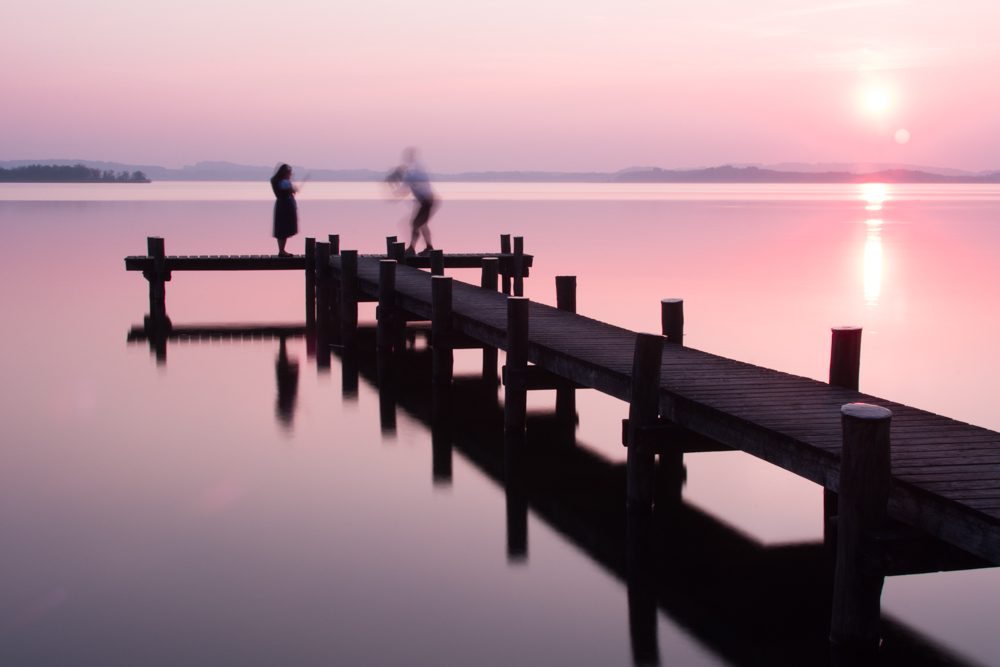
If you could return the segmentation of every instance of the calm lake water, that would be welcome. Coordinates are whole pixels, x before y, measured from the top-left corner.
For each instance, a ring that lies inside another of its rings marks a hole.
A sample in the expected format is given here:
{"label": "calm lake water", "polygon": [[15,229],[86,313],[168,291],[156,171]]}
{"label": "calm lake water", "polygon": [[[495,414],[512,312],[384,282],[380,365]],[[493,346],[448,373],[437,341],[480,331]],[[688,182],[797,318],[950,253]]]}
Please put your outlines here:
{"label": "calm lake water", "polygon": [[[679,553],[659,575],[658,608],[643,622],[639,603],[630,605],[617,506],[579,492],[623,480],[620,428],[628,406],[590,391],[578,391],[577,448],[538,473],[528,504],[526,549],[510,549],[508,530],[514,503],[497,474],[496,428],[473,409],[451,425],[451,479],[436,476],[425,380],[398,389],[395,428],[386,428],[370,355],[361,357],[358,388],[345,390],[340,356],[324,371],[305,337],[240,341],[172,342],[161,366],[144,343],[125,340],[149,309],[147,281],[124,270],[123,256],[145,253],[145,236],[164,236],[168,254],[264,254],[274,252],[269,188],[257,183],[154,183],[150,185],[0,185],[2,430],[0,484],[0,665],[630,665],[640,661],[679,665],[807,664],[822,653],[826,606],[809,596],[824,587],[821,488],[739,452],[685,455],[687,527],[671,535]],[[1000,188],[993,186],[783,186],[508,184],[439,184],[443,205],[432,223],[435,246],[451,252],[498,251],[500,233],[522,234],[535,261],[525,295],[554,305],[556,275],[578,276],[578,312],[635,330],[659,331],[659,299],[684,297],[687,346],[825,381],[828,370],[831,325],[863,325],[861,390],[999,430]],[[999,664],[1000,570],[887,578],[882,601],[887,637],[928,664]],[[167,311],[174,325],[304,324],[303,279],[295,272],[177,273],[167,285]],[[300,233],[289,246],[301,253],[302,237],[340,233],[341,247],[381,253],[387,235],[405,236],[409,204],[388,204],[376,184],[309,183],[299,197]],[[456,352],[456,386],[473,386],[481,364],[478,351]],[[535,392],[528,397],[536,432],[543,433],[555,392]],[[456,278],[478,282],[478,272],[452,271]],[[374,323],[374,308],[362,306],[361,322]]]}

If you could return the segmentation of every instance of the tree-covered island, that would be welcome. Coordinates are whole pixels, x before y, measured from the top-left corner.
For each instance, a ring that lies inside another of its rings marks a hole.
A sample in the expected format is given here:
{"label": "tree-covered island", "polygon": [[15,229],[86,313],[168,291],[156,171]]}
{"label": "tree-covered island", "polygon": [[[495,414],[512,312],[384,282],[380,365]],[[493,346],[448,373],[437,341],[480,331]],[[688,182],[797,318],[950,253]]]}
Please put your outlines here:
{"label": "tree-covered island", "polygon": [[89,168],[81,164],[70,166],[44,165],[37,164],[7,169],[0,167],[0,182],[35,183],[151,183],[150,179],[141,171],[128,172],[122,171],[117,173],[113,170],[104,170]]}

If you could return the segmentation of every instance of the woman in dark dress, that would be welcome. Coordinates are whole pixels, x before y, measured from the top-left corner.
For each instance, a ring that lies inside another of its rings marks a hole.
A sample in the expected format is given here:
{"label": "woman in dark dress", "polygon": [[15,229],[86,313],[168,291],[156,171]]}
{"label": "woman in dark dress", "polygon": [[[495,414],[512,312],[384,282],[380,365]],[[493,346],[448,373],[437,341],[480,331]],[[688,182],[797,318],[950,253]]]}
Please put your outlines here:
{"label": "woman in dark dress", "polygon": [[273,236],[277,239],[279,255],[283,257],[291,256],[291,253],[285,251],[285,245],[288,238],[297,234],[297,209],[294,194],[297,190],[291,183],[292,168],[286,164],[282,164],[270,181],[276,200],[274,211]]}

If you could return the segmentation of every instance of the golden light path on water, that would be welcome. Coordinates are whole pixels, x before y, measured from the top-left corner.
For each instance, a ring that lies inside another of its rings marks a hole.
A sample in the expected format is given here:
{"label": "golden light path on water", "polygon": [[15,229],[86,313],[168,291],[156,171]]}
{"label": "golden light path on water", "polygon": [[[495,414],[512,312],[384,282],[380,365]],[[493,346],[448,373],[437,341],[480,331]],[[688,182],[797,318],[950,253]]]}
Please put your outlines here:
{"label": "golden light path on water", "polygon": [[[881,230],[883,223],[882,219],[873,217],[866,220],[867,230],[865,247],[864,268],[864,296],[866,305],[873,306],[878,305],[882,281],[882,249]],[[867,203],[866,210],[872,212],[881,211],[888,194],[888,185],[879,183],[862,184],[863,196]]]}

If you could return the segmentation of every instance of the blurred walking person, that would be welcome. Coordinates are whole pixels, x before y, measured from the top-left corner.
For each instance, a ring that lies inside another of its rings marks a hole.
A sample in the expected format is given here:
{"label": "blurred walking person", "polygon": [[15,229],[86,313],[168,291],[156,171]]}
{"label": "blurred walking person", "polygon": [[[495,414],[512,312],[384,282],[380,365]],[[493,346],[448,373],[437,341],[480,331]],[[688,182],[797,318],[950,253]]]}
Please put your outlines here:
{"label": "blurred walking person", "polygon": [[407,189],[413,195],[416,204],[411,224],[411,236],[409,244],[406,249],[407,254],[416,254],[415,245],[419,237],[423,236],[426,246],[419,254],[428,255],[433,248],[428,223],[436,204],[436,200],[424,167],[417,161],[417,152],[415,148],[409,147],[404,150],[402,155],[403,163],[387,176],[386,181],[396,187],[396,196],[405,195]]}
{"label": "blurred walking person", "polygon": [[277,240],[278,248],[280,257],[289,257],[293,254],[285,251],[285,245],[288,238],[297,234],[298,230],[297,207],[294,195],[297,190],[291,182],[292,168],[287,164],[281,164],[270,181],[276,200],[274,210],[273,235]]}

